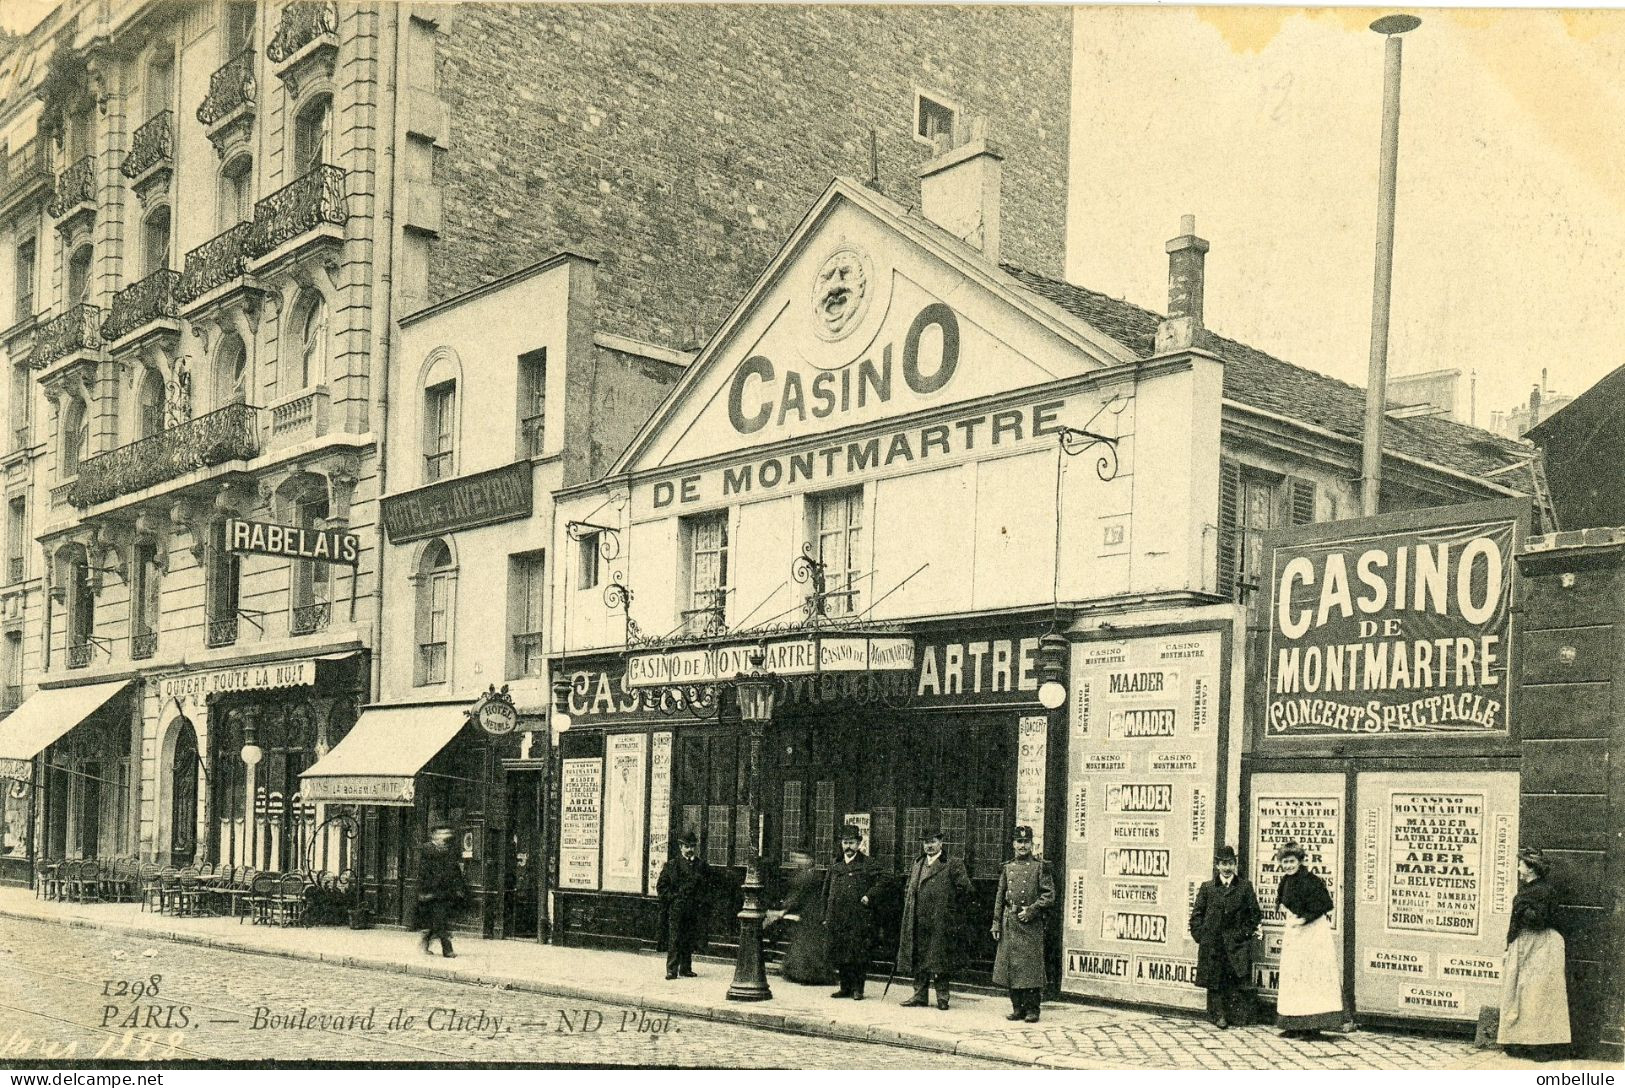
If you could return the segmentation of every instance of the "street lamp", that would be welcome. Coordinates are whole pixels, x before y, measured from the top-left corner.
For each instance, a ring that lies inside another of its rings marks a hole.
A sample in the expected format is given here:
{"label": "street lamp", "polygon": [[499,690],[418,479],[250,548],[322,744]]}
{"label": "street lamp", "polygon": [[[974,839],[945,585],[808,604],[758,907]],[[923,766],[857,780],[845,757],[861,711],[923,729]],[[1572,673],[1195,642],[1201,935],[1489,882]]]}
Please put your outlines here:
{"label": "street lamp", "polygon": [[751,850],[747,852],[742,908],[738,915],[740,926],[734,979],[725,996],[731,1001],[764,1001],[772,997],[766,978],[762,950],[762,926],[763,922],[761,864],[762,791],[761,784],[762,735],[764,727],[772,718],[776,693],[773,677],[754,673],[737,679],[735,690],[742,724],[755,755],[750,764],[751,811],[757,822]]}
{"label": "street lamp", "polygon": [[1063,679],[1066,669],[1066,659],[1070,649],[1070,643],[1063,634],[1053,630],[1040,637],[1037,654],[1040,680],[1038,695],[1041,705],[1048,710],[1059,709],[1065,702],[1068,694]]}

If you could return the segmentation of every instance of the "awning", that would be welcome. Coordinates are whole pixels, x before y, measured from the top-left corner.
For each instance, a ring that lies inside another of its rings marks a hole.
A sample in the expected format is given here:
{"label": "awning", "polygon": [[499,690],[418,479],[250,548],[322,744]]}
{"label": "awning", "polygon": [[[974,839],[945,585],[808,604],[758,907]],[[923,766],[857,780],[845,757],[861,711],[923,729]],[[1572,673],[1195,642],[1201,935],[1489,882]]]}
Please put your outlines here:
{"label": "awning", "polygon": [[301,775],[304,801],[407,806],[414,802],[414,777],[458,732],[466,720],[465,708],[457,703],[423,706],[367,708],[341,742]]}
{"label": "awning", "polygon": [[128,679],[97,684],[40,690],[24,701],[20,707],[0,723],[0,776],[28,778],[27,771],[18,767],[19,762],[24,765],[91,715],[128,686]]}

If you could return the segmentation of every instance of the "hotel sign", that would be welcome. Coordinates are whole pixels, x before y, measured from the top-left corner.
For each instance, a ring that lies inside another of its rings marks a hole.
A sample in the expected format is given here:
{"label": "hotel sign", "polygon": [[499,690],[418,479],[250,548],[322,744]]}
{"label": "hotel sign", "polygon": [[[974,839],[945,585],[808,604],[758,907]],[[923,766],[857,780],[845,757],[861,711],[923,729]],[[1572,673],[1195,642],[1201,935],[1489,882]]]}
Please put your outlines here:
{"label": "hotel sign", "polygon": [[408,492],[381,499],[381,513],[391,543],[400,544],[455,531],[488,525],[531,516],[533,500],[533,470],[530,461],[521,461],[501,468],[447,480]]}

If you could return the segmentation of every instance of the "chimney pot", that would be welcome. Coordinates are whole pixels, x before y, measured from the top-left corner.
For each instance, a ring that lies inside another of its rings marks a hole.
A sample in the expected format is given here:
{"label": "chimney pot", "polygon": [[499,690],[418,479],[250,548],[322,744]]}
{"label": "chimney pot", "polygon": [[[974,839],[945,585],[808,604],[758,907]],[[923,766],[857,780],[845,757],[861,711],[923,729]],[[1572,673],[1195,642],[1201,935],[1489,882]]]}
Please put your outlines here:
{"label": "chimney pot", "polygon": [[1002,164],[1004,154],[985,135],[985,120],[971,124],[972,138],[957,148],[947,149],[939,142],[940,153],[919,168],[918,174],[921,180],[921,210],[926,218],[981,251],[990,261],[997,263],[1000,257]]}
{"label": "chimney pot", "polygon": [[1168,314],[1169,319],[1189,318],[1196,328],[1202,327],[1204,310],[1205,255],[1210,247],[1208,241],[1195,235],[1195,216],[1188,214],[1181,217],[1180,235],[1166,243],[1166,251],[1169,255],[1169,291]]}

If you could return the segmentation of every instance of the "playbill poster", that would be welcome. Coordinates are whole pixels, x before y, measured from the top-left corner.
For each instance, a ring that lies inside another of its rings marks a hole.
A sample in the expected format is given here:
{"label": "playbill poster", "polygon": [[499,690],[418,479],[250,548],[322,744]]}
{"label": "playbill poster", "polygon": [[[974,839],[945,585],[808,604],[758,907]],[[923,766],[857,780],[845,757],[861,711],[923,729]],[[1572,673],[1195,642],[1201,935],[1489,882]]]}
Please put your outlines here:
{"label": "playbill poster", "polygon": [[642,893],[645,873],[645,809],[648,736],[640,732],[615,734],[606,739],[606,775],[604,808],[603,888],[607,891]]}
{"label": "playbill poster", "polygon": [[603,760],[598,758],[578,758],[562,760],[560,836],[560,886],[572,889],[596,889],[599,885],[599,870],[602,823],[602,782]]}

